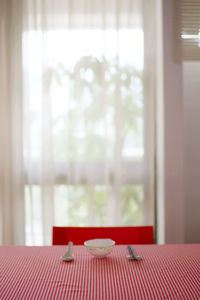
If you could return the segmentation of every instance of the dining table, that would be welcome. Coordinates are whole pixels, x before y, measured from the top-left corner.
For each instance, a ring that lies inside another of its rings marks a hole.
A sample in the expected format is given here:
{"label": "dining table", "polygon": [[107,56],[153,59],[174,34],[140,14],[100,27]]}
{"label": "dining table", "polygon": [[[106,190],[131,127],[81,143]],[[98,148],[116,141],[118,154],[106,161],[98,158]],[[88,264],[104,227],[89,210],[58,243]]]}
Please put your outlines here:
{"label": "dining table", "polygon": [[160,245],[154,244],[152,245],[132,245],[137,255],[141,256],[142,259],[137,261],[128,259],[127,245],[115,245],[112,252],[106,258],[96,258],[89,253],[84,245],[76,246],[72,248],[74,259],[68,262],[62,261],[61,256],[67,251],[67,246],[0,246],[0,299],[67,299],[71,300],[75,299],[82,300],[110,299],[115,300],[120,299],[124,300],[129,299],[200,299],[200,244],[168,244]]}

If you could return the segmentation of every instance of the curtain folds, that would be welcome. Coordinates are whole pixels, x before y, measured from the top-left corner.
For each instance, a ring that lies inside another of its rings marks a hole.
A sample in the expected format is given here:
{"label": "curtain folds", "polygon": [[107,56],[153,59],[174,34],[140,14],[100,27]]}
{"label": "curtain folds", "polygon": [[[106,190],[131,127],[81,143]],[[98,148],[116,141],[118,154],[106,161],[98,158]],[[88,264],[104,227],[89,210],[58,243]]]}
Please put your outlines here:
{"label": "curtain folds", "polygon": [[154,49],[151,44],[154,37],[153,6],[155,1],[129,0],[72,0],[46,0],[8,1],[0,0],[1,10],[1,59],[0,82],[2,92],[0,113],[2,158],[0,163],[1,187],[0,203],[1,207],[1,243],[23,243],[24,237],[26,245],[51,244],[52,225],[73,226],[145,225],[154,224],[154,123],[153,119],[154,79]]}
{"label": "curtain folds", "polygon": [[24,234],[24,201],[23,196],[24,192],[23,163],[23,137],[22,98],[22,49],[21,45],[22,39],[22,3],[14,1],[7,1],[1,0],[0,4],[0,89],[1,93],[0,98],[0,243],[5,244],[24,244],[25,237]]}

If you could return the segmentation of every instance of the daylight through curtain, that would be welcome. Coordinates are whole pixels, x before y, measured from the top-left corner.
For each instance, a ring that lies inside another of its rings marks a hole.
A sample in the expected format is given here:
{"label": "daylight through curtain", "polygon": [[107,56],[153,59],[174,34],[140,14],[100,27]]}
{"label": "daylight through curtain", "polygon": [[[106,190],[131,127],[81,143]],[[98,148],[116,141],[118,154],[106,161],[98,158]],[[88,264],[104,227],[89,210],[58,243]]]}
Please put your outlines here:
{"label": "daylight through curtain", "polygon": [[98,226],[154,224],[154,161],[153,110],[154,88],[154,46],[153,1],[131,0],[51,0],[28,0],[23,2],[22,32],[23,110],[14,112],[22,115],[23,128],[21,132],[23,140],[23,169],[24,207],[26,244],[50,244],[52,226]]}

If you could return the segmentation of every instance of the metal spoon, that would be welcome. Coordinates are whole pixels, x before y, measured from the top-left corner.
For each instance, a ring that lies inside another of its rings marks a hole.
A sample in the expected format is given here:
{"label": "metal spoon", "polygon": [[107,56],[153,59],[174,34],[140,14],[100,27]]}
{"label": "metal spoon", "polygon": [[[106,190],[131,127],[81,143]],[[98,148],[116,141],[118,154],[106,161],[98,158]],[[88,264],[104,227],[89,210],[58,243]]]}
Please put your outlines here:
{"label": "metal spoon", "polygon": [[75,258],[74,257],[72,253],[72,250],[73,242],[69,242],[68,245],[68,247],[67,252],[60,258],[64,261],[71,261]]}
{"label": "metal spoon", "polygon": [[132,246],[130,245],[128,245],[127,248],[130,254],[130,256],[127,256],[128,259],[133,260],[140,260],[143,258],[141,257],[136,255],[134,250]]}

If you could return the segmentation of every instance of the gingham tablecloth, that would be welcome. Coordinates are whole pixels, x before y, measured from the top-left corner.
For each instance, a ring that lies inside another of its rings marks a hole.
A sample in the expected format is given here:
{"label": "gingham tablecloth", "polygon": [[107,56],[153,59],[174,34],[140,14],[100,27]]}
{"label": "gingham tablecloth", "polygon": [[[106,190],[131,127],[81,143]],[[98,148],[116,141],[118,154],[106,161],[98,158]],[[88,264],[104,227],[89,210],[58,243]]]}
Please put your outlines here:
{"label": "gingham tablecloth", "polygon": [[89,299],[93,300],[98,299],[172,299],[200,299],[200,244],[188,245],[183,245],[141,245],[133,246],[137,254],[142,256],[142,260],[137,262],[128,260],[126,246],[115,246],[113,251],[107,258],[101,259],[94,258],[88,253],[84,246],[74,246],[73,251],[75,258],[73,262],[62,262],[60,258],[66,251],[66,246],[33,247],[19,246],[0,246],[0,299],[79,299]]}

